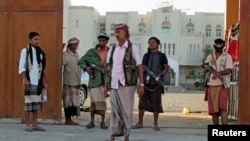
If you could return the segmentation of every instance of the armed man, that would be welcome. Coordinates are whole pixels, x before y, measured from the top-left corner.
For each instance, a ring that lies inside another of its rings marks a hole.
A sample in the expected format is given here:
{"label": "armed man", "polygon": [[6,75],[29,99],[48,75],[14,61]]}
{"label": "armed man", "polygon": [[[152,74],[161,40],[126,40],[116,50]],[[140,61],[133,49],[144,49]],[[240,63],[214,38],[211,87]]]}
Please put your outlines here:
{"label": "armed man", "polygon": [[108,43],[109,37],[106,33],[100,33],[97,38],[99,43],[94,47],[96,48],[89,49],[84,56],[82,56],[79,62],[81,69],[85,71],[89,74],[89,82],[88,87],[90,91],[90,103],[91,101],[90,110],[90,114],[91,119],[90,123],[86,126],[87,130],[95,127],[95,124],[94,119],[96,114],[101,115],[101,121],[100,128],[103,129],[107,129],[107,127],[104,120],[105,120],[105,112],[107,108],[106,101],[106,97],[108,97],[108,95],[104,92],[104,88],[105,82],[104,84],[105,69],[103,69],[104,64],[106,61],[106,56],[109,48],[108,48],[106,44]]}

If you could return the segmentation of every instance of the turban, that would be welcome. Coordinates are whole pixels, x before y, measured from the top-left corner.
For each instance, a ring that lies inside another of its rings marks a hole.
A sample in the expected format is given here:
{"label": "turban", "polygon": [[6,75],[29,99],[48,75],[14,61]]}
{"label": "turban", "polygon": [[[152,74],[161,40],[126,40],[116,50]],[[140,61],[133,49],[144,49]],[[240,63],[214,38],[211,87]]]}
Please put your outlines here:
{"label": "turban", "polygon": [[128,24],[115,24],[115,30],[118,30],[123,29],[128,30],[130,28],[126,25]]}
{"label": "turban", "polygon": [[126,37],[129,41],[130,36],[128,28],[129,30],[129,28],[127,24],[115,24],[115,28],[113,29],[118,30],[125,30],[127,34]]}
{"label": "turban", "polygon": [[73,44],[79,44],[80,40],[78,38],[74,37],[70,38],[68,41],[68,45]]}

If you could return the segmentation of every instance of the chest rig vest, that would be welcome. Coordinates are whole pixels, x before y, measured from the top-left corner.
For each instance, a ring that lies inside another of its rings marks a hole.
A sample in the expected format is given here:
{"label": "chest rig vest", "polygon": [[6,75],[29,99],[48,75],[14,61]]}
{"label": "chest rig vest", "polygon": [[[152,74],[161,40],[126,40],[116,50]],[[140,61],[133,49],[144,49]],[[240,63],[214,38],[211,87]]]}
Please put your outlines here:
{"label": "chest rig vest", "polygon": [[[136,63],[132,55],[132,43],[129,42],[124,55],[123,62],[123,66],[125,77],[125,86],[133,86],[137,85],[138,79],[138,74],[136,66]],[[111,51],[111,55],[109,60],[110,72],[109,76],[111,77],[111,72],[113,65],[113,57],[114,51],[116,47],[114,44]]]}

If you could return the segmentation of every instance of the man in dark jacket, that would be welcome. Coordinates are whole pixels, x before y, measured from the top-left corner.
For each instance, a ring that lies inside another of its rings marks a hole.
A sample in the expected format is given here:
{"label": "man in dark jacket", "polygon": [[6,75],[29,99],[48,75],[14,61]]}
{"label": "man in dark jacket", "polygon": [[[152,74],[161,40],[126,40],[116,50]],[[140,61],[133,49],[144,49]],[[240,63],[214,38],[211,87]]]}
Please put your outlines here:
{"label": "man in dark jacket", "polygon": [[[153,112],[154,119],[153,130],[157,131],[161,130],[160,129],[158,125],[158,121],[159,113],[163,113],[162,102],[161,98],[162,99],[161,95],[164,90],[163,86],[160,83],[165,73],[168,72],[168,61],[166,55],[161,52],[157,49],[160,44],[160,40],[156,37],[152,37],[148,39],[149,48],[148,52],[144,54],[143,59],[143,63],[144,67],[146,67],[152,72],[150,73],[144,70],[144,95],[141,96],[139,102],[139,116],[137,124],[132,127],[134,129],[143,128],[143,120],[144,112],[146,111]],[[152,75],[152,73],[155,74],[155,79]]]}

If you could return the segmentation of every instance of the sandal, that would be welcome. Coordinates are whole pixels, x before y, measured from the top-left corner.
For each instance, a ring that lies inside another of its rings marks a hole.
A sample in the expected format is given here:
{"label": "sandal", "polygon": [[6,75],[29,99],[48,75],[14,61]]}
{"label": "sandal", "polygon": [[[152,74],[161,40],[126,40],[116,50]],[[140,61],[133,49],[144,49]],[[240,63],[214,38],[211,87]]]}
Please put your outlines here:
{"label": "sandal", "polygon": [[138,129],[143,128],[143,125],[136,123],[138,124],[133,125],[132,128],[133,129]]}
{"label": "sandal", "polygon": [[78,123],[73,121],[74,120],[66,120],[65,123],[65,125],[80,125]]}
{"label": "sandal", "polygon": [[158,125],[159,124],[154,124],[153,129],[155,131],[160,131],[160,129]]}
{"label": "sandal", "polygon": [[103,121],[100,125],[100,128],[103,129],[107,129],[108,127],[108,125],[107,127]]}
{"label": "sandal", "polygon": [[33,132],[33,128],[29,126],[26,126],[24,130],[28,132]]}
{"label": "sandal", "polygon": [[47,131],[45,129],[39,126],[38,126],[31,128],[35,131]]}
{"label": "sandal", "polygon": [[96,125],[92,122],[91,122],[85,127],[88,129],[94,128],[95,126]]}

